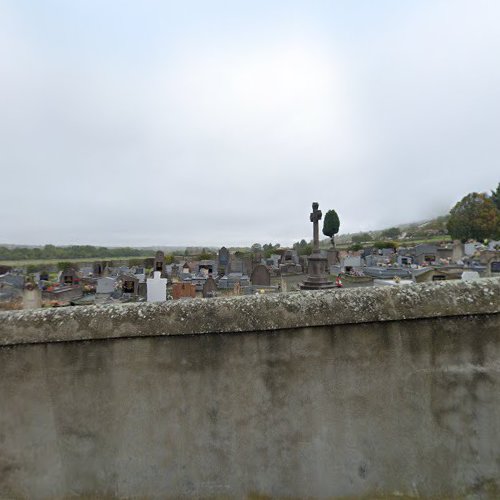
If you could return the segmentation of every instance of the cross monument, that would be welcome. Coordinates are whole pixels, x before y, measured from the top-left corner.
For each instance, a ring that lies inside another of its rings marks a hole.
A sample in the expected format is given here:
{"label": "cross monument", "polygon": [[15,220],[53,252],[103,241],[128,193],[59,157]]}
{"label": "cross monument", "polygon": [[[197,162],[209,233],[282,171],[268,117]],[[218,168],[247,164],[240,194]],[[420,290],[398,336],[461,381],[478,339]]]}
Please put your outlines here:
{"label": "cross monument", "polygon": [[310,220],[313,224],[313,252],[308,258],[308,263],[309,273],[305,280],[300,284],[300,288],[304,290],[325,289],[334,287],[336,285],[329,279],[328,272],[328,259],[322,256],[319,247],[319,222],[322,217],[322,213],[317,202],[313,202],[312,207],[312,211],[310,215]]}

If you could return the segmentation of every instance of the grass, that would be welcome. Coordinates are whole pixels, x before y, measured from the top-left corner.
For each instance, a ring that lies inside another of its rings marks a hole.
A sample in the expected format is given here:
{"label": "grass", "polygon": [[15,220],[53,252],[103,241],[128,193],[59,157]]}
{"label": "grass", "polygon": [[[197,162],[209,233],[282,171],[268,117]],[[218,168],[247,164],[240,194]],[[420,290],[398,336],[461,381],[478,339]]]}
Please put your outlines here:
{"label": "grass", "polygon": [[[436,236],[420,239],[390,240],[396,242],[400,246],[414,246],[420,244],[435,244],[441,242],[451,243],[454,240],[448,235],[442,235],[440,236]],[[343,250],[350,248],[352,246],[352,242],[348,244],[336,244],[336,248]],[[367,242],[362,244],[365,248],[371,247],[375,241]]]}

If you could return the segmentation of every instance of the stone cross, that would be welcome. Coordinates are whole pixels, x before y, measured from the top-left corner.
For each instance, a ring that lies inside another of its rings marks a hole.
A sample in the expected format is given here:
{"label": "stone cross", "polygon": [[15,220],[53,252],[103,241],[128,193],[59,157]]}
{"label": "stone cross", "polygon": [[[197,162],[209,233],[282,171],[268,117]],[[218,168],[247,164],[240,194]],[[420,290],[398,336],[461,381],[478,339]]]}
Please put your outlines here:
{"label": "stone cross", "polygon": [[310,215],[310,221],[313,222],[313,249],[314,253],[319,252],[319,222],[322,217],[322,213],[319,209],[319,205],[317,202],[313,202],[312,207],[313,211]]}

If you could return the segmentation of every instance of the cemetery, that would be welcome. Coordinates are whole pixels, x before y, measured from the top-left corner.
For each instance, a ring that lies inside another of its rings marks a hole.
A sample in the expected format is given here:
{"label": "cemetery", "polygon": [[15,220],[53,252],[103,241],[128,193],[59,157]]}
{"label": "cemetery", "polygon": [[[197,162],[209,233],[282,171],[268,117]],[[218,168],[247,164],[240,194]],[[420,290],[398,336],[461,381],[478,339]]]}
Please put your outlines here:
{"label": "cemetery", "polygon": [[[23,493],[68,496],[92,492],[104,498],[110,484],[126,498],[152,493],[189,498],[192,482],[203,485],[199,491],[214,497],[246,497],[259,488],[266,494],[287,497],[300,492],[327,498],[332,493],[350,497],[385,498],[380,492],[423,492],[438,499],[444,491],[452,499],[471,491],[488,492],[496,473],[490,466],[499,444],[495,427],[500,401],[489,393],[500,384],[495,360],[498,344],[500,248],[476,242],[342,248],[320,246],[319,234],[323,213],[315,201],[308,219],[312,224],[311,254],[300,254],[297,248],[274,248],[266,254],[257,248],[244,252],[223,246],[209,260],[206,254],[166,256],[161,249],[135,262],[98,261],[55,268],[29,269],[5,267],[0,278],[0,397],[6,404],[2,422],[8,430],[0,454],[7,457],[7,474],[0,474],[0,493],[21,485]],[[451,466],[450,451],[463,468],[473,461],[482,479],[466,477]],[[318,468],[327,467],[326,480],[311,485],[309,478]],[[252,483],[254,477],[268,477],[271,488]],[[440,475],[426,457],[438,454]],[[59,475],[53,474],[55,456],[64,464]],[[235,479],[248,469],[252,472],[244,485]],[[164,424],[151,432],[149,424],[161,417]],[[45,422],[42,427],[30,425],[33,415]],[[465,445],[457,458],[454,450],[458,441]],[[411,444],[417,435],[423,454]],[[30,462],[33,448],[40,460]]]}
{"label": "cemetery", "polygon": [[[37,297],[28,289],[33,310],[0,312],[0,399],[2,403],[2,429],[0,498],[30,498],[109,497],[110,487],[117,498],[193,497],[193,484],[197,484],[196,498],[253,498],[256,490],[264,498],[497,498],[500,399],[499,354],[499,278],[429,282],[405,286],[387,286],[217,298],[165,300],[166,285],[159,269],[147,281],[149,302],[118,305],[36,309]],[[211,276],[207,281],[206,293],[218,291]],[[311,481],[318,469],[327,471],[321,481]],[[188,296],[194,285],[177,282]],[[474,474],[464,474],[473,464]]]}
{"label": "cemetery", "polygon": [[[61,270],[45,265],[35,272],[28,273],[25,268],[2,267],[0,277],[0,309],[12,309],[110,304],[132,302],[161,302],[172,300],[200,298],[209,299],[226,296],[283,293],[299,293],[306,290],[382,286],[408,286],[422,282],[471,279],[500,276],[500,249],[497,241],[491,241],[487,246],[477,242],[434,244],[418,244],[414,246],[386,247],[364,247],[359,250],[339,249],[334,246],[333,231],[329,232],[332,246],[326,249],[321,247],[319,238],[320,224],[323,218],[319,204],[314,202],[309,219],[312,224],[312,254],[300,256],[296,248],[277,248],[265,256],[261,249],[256,248],[247,253],[233,252],[223,245],[217,252],[215,258],[175,256],[167,261],[164,251],[158,250],[152,257],[134,260],[134,266],[122,261],[98,260],[88,263],[67,265]],[[325,217],[323,232],[328,223]]]}

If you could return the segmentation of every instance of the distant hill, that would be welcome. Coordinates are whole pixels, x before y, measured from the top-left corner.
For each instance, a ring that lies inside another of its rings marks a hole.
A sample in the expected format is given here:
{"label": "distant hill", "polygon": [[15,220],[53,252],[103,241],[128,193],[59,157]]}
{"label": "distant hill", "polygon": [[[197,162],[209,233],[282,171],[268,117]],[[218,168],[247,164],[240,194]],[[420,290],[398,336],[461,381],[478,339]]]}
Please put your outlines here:
{"label": "distant hill", "polygon": [[[364,242],[363,236],[370,235],[366,241],[372,241],[389,240],[405,242],[439,239],[441,237],[444,239],[449,239],[446,225],[449,215],[443,216],[439,216],[433,219],[423,220],[416,222],[402,224],[388,228],[371,231],[341,234],[335,236],[336,245],[341,246],[347,246],[356,242]],[[326,247],[330,246],[330,239],[325,239],[321,241],[321,246]],[[390,234],[395,227],[400,231],[398,237]]]}

